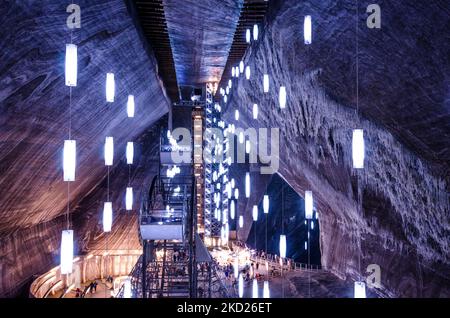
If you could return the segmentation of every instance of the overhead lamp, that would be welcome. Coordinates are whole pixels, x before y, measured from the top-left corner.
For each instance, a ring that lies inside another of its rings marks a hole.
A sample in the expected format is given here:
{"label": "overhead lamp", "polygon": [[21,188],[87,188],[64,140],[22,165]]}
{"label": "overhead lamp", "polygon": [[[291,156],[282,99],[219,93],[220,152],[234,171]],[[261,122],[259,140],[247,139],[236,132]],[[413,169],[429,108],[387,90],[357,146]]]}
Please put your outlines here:
{"label": "overhead lamp", "polygon": [[253,104],[253,119],[257,119],[258,117],[258,106],[257,104]]}
{"label": "overhead lamp", "polygon": [[129,95],[128,97],[127,106],[127,114],[129,118],[133,118],[135,113],[135,100],[133,95]]}
{"label": "overhead lamp", "polygon": [[232,67],[232,77],[235,77],[235,67]]}
{"label": "overhead lamp", "polygon": [[255,223],[258,219],[258,209],[257,205],[253,205],[253,212],[252,210],[253,221],[255,221]]}
{"label": "overhead lamp", "polygon": [[245,144],[246,153],[249,154],[251,150],[251,145],[249,140],[246,140],[246,146]]}
{"label": "overhead lamp", "polygon": [[265,214],[268,214],[269,212],[269,197],[268,195],[264,195],[263,200],[263,210]]}
{"label": "overhead lamp", "polygon": [[242,73],[244,72],[244,63],[241,59],[239,66],[239,70],[241,74]]}
{"label": "overhead lamp", "polygon": [[242,274],[240,274],[239,277],[238,288],[239,294],[239,298],[242,298],[243,296],[243,291],[244,285],[243,287],[244,282]]}
{"label": "overhead lamp", "polygon": [[352,144],[352,152],[353,164],[353,168],[358,169],[363,169],[364,167],[365,152],[364,133],[362,129],[355,129],[354,131],[353,129]]}
{"label": "overhead lamp", "polygon": [[126,210],[128,211],[132,210],[133,200],[133,191],[132,187],[127,187],[126,190],[126,199],[125,197],[126,205]]}
{"label": "overhead lamp", "polygon": [[115,92],[115,83],[114,74],[112,73],[107,73],[106,82],[106,101],[109,102],[114,102]]}
{"label": "overhead lamp", "polygon": [[281,85],[279,92],[279,105],[281,109],[284,109],[286,106],[286,98],[287,100],[286,91],[286,87],[282,86]]}
{"label": "overhead lamp", "polygon": [[77,86],[77,46],[73,44],[66,44],[65,65],[65,84],[66,86],[75,87]]}
{"label": "overhead lamp", "polygon": [[239,77],[240,73],[239,66],[236,66],[236,68],[235,72],[237,79]]}
{"label": "overhead lamp", "polygon": [[231,200],[230,205],[230,216],[233,221],[235,217],[235,204],[233,200]]}
{"label": "overhead lamp", "polygon": [[239,227],[242,228],[243,228],[244,222],[243,216],[241,214],[239,217]]}
{"label": "overhead lamp", "polygon": [[366,286],[364,282],[358,281],[354,283],[354,298],[366,298]]}
{"label": "overhead lamp", "polygon": [[232,88],[232,81],[233,80],[229,79],[228,84],[229,88]]}
{"label": "overhead lamp", "polygon": [[112,166],[113,164],[114,148],[113,137],[106,137],[105,142],[104,148],[105,164],[107,166]]}
{"label": "overhead lamp", "polygon": [[263,290],[263,298],[270,298],[270,294],[269,283],[268,281],[264,281]]}
{"label": "overhead lamp", "polygon": [[307,246],[307,241],[305,241],[304,244],[304,250],[307,250],[308,244]]}
{"label": "overhead lamp", "polygon": [[253,280],[252,293],[252,297],[254,298],[258,298],[258,288],[257,279],[254,278]]}
{"label": "overhead lamp", "polygon": [[246,172],[245,179],[245,197],[248,198],[250,197],[250,173],[248,172]]}
{"label": "overhead lamp", "polygon": [[235,111],[235,120],[238,121],[239,119],[239,111],[237,108]]}
{"label": "overhead lamp", "polygon": [[73,249],[74,245],[73,240],[73,230],[64,230],[63,229],[61,238],[60,257],[61,257],[60,262],[60,268],[61,274],[71,274],[73,269],[72,267],[73,263],[73,256],[74,252]]}
{"label": "overhead lamp", "polygon": [[253,27],[253,40],[256,41],[258,40],[259,31],[258,26],[256,23]]}
{"label": "overhead lamp", "polygon": [[250,43],[251,39],[251,33],[250,29],[247,29],[246,32],[246,43]]}
{"label": "overhead lamp", "polygon": [[76,141],[74,140],[65,140],[64,142],[63,155],[63,177],[64,181],[75,181],[76,159]]}
{"label": "overhead lamp", "polygon": [[269,91],[269,78],[268,74],[264,74],[263,77],[263,89],[264,93],[268,93]]}
{"label": "overhead lamp", "polygon": [[286,236],[284,235],[280,235],[280,240],[279,244],[280,256],[281,258],[285,258],[286,256],[286,247],[287,249],[286,242]]}
{"label": "overhead lamp", "polygon": [[134,146],[133,142],[127,142],[126,151],[126,156],[127,164],[133,164],[134,154]]}
{"label": "overhead lamp", "polygon": [[109,232],[111,231],[112,223],[112,213],[113,215],[112,206],[112,202],[104,202],[103,217],[103,231],[105,232]]}
{"label": "overhead lamp", "polygon": [[234,190],[234,196],[237,201],[239,197],[239,190],[240,189],[236,188]]}
{"label": "overhead lamp", "polygon": [[314,228],[314,221],[311,221],[311,230],[315,229]]}
{"label": "overhead lamp", "polygon": [[306,15],[304,19],[304,42],[307,46],[308,45],[312,43],[312,26],[311,17],[310,15]]}
{"label": "overhead lamp", "polygon": [[313,196],[312,191],[305,191],[305,218],[308,219],[312,219],[313,217]]}
{"label": "overhead lamp", "polygon": [[251,71],[249,66],[246,66],[245,75],[246,75],[246,79],[249,80],[251,75]]}
{"label": "overhead lamp", "polygon": [[224,98],[224,103],[227,103],[227,95],[225,95]]}

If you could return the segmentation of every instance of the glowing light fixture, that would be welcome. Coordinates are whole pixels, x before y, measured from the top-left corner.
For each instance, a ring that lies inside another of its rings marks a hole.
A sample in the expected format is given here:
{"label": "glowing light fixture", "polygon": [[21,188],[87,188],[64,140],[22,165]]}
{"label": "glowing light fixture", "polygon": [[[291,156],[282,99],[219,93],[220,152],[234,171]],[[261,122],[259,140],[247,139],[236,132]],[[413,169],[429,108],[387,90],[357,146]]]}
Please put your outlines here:
{"label": "glowing light fixture", "polygon": [[268,281],[264,281],[263,290],[263,298],[270,298],[270,294],[269,283]]}
{"label": "glowing light fixture", "polygon": [[365,149],[364,137],[364,133],[362,129],[355,129],[354,131],[353,129],[352,144],[352,152],[353,164],[353,168],[358,169],[363,169],[364,167]]}
{"label": "glowing light fixture", "polygon": [[304,42],[307,46],[308,45],[312,43],[312,26],[311,17],[310,15],[306,15],[304,19]]}
{"label": "glowing light fixture", "polygon": [[65,66],[65,85],[73,87],[77,86],[77,46],[73,44],[66,44]]}
{"label": "glowing light fixture", "polygon": [[235,120],[238,121],[239,119],[239,110],[236,109],[235,112]]}
{"label": "glowing light fixture", "polygon": [[305,218],[308,219],[312,219],[313,217],[313,196],[312,191],[305,191]]}
{"label": "glowing light fixture", "polygon": [[235,186],[235,180],[233,177],[231,180],[231,186],[234,190]]}
{"label": "glowing light fixture", "polygon": [[250,197],[250,189],[251,191],[250,184],[250,173],[248,172],[246,172],[245,179],[245,197],[248,198]]}
{"label": "glowing light fixture", "polygon": [[279,105],[281,109],[284,109],[286,106],[286,98],[287,100],[286,91],[286,87],[282,86],[281,85],[279,92]]}
{"label": "glowing light fixture", "polygon": [[244,220],[242,215],[240,216],[239,217],[239,227],[242,228],[244,224]]}
{"label": "glowing light fixture", "polygon": [[354,298],[366,298],[366,287],[364,282],[355,282],[354,285]]}
{"label": "glowing light fixture", "polygon": [[239,66],[234,67],[236,68],[235,72],[237,79],[239,77],[240,73]]}
{"label": "glowing light fixture", "polygon": [[103,231],[105,232],[109,232],[111,231],[112,223],[112,213],[113,215],[112,206],[112,202],[104,202],[103,217]]}
{"label": "glowing light fixture", "polygon": [[242,274],[240,275],[239,276],[239,280],[238,284],[239,296],[241,299],[243,296],[243,290],[244,286],[243,285],[244,283]]}
{"label": "glowing light fixture", "polygon": [[254,298],[258,298],[258,288],[257,279],[253,279],[252,297]]}
{"label": "glowing light fixture", "polygon": [[314,228],[314,221],[311,221],[311,230],[315,229]]}
{"label": "glowing light fixture", "polygon": [[230,216],[233,221],[235,217],[235,204],[233,200],[230,203]]}
{"label": "glowing light fixture", "polygon": [[134,152],[134,146],[133,142],[127,142],[126,151],[126,156],[127,164],[133,164]]}
{"label": "glowing light fixture", "polygon": [[107,73],[106,82],[106,101],[109,102],[114,102],[115,92],[115,83],[114,74],[112,73]]}
{"label": "glowing light fixture", "polygon": [[245,144],[246,153],[249,154],[251,150],[251,145],[249,140],[246,140],[246,146]]}
{"label": "glowing light fixture", "polygon": [[133,94],[128,96],[127,107],[127,114],[129,118],[133,118],[135,113],[135,102]]}
{"label": "glowing light fixture", "polygon": [[231,78],[228,82],[229,89],[230,88],[232,88],[232,82]]}
{"label": "glowing light fixture", "polygon": [[235,77],[235,69],[236,68],[232,67],[232,77]]}
{"label": "glowing light fixture", "polygon": [[60,266],[61,274],[68,274],[72,273],[73,255],[73,230],[63,230],[62,232],[61,243],[60,258],[61,256],[60,262]]}
{"label": "glowing light fixture", "polygon": [[224,98],[224,103],[227,103],[227,95],[225,95]]}
{"label": "glowing light fixture", "polygon": [[251,71],[249,66],[246,66],[245,75],[246,75],[246,79],[249,80],[251,75]]}
{"label": "glowing light fixture", "polygon": [[287,249],[286,242],[286,236],[284,235],[280,235],[280,240],[279,244],[280,256],[281,258],[285,258],[286,256],[286,247]]}
{"label": "glowing light fixture", "polygon": [[307,245],[307,241],[305,241],[304,244],[304,248],[306,251],[308,246]]}
{"label": "glowing light fixture", "polygon": [[256,41],[258,40],[259,33],[259,29],[257,24],[256,23],[253,27],[253,40]]}
{"label": "glowing light fixture", "polygon": [[268,214],[269,212],[269,197],[268,195],[264,195],[263,200],[263,210],[265,214]]}
{"label": "glowing light fixture", "polygon": [[263,77],[263,89],[264,93],[268,93],[269,91],[269,76],[268,74],[264,74]]}
{"label": "glowing light fixture", "polygon": [[236,200],[238,200],[239,196],[239,190],[237,187],[234,191],[234,195]]}
{"label": "glowing light fixture", "polygon": [[113,164],[114,148],[113,137],[106,137],[105,142],[104,149],[105,165],[108,166],[112,166]]}
{"label": "glowing light fixture", "polygon": [[251,33],[250,29],[247,29],[246,32],[246,43],[250,43],[251,39]]}
{"label": "glowing light fixture", "polygon": [[244,62],[242,61],[240,61],[239,68],[240,73],[243,73],[244,71]]}
{"label": "glowing light fixture", "polygon": [[64,142],[63,157],[63,177],[64,181],[75,181],[76,158],[76,141],[74,140],[65,140]]}
{"label": "glowing light fixture", "polygon": [[253,222],[254,221],[256,222],[258,219],[258,208],[256,204],[255,206],[254,204],[252,214],[253,218]]}
{"label": "glowing light fixture", "polygon": [[126,210],[128,211],[132,210],[133,200],[133,191],[132,187],[127,187],[126,190]]}
{"label": "glowing light fixture", "polygon": [[255,104],[253,106],[253,119],[257,119],[258,117],[258,106],[259,105]]}

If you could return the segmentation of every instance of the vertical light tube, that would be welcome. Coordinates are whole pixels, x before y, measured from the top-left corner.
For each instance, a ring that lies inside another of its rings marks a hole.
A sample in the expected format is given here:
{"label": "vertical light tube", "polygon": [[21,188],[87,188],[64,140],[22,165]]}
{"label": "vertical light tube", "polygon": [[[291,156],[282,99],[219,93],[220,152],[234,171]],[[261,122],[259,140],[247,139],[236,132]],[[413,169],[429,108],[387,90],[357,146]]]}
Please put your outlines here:
{"label": "vertical light tube", "polygon": [[243,290],[244,286],[243,285],[244,283],[242,274],[240,274],[239,277],[238,286],[239,294],[239,298],[242,298],[243,296]]}
{"label": "vertical light tube", "polygon": [[68,274],[72,273],[73,267],[72,269],[73,261],[73,252],[74,254],[73,248],[74,244],[73,243],[73,230],[63,230],[62,232],[61,243],[60,258],[61,256],[60,262],[60,266],[61,274]]}
{"label": "vertical light tube", "polygon": [[304,19],[304,42],[307,46],[308,45],[312,43],[312,26],[311,17],[310,15],[306,15]]}
{"label": "vertical light tube", "polygon": [[241,59],[239,66],[239,70],[241,74],[242,73],[244,72],[244,63]]}
{"label": "vertical light tube", "polygon": [[104,151],[105,161],[105,165],[107,166],[111,166],[113,165],[114,147],[113,137],[106,137],[105,142]]}
{"label": "vertical light tube", "polygon": [[286,87],[282,86],[281,85],[279,92],[279,103],[280,109],[284,109],[286,106],[287,95],[286,94]]}
{"label": "vertical light tube", "polygon": [[305,191],[305,218],[308,219],[312,219],[313,217],[313,196],[312,191]]}
{"label": "vertical light tube", "polygon": [[252,297],[254,298],[258,298],[258,288],[257,279],[253,279],[252,293]]}
{"label": "vertical light tube", "polygon": [[231,78],[228,82],[228,87],[231,88],[232,88],[232,82]]}
{"label": "vertical light tube", "polygon": [[247,29],[246,32],[246,43],[250,43],[251,39],[251,33],[250,29]]}
{"label": "vertical light tube", "polygon": [[234,195],[236,200],[238,200],[239,196],[239,189],[237,188],[235,189],[234,190]]}
{"label": "vertical light tube", "polygon": [[235,205],[234,200],[231,200],[230,205],[230,216],[233,221],[235,217]]}
{"label": "vertical light tube", "polygon": [[264,93],[268,93],[269,91],[269,76],[268,74],[264,74],[263,77],[263,89]]}
{"label": "vertical light tube", "polygon": [[353,168],[358,169],[363,169],[364,167],[365,152],[364,133],[362,129],[355,129],[354,131],[353,129],[352,144],[352,150]]}
{"label": "vertical light tube", "polygon": [[76,141],[74,140],[65,140],[64,142],[63,157],[63,177],[64,181],[75,181],[76,159]]}
{"label": "vertical light tube", "polygon": [[126,199],[125,197],[126,205],[126,210],[128,211],[132,210],[133,202],[133,191],[132,187],[127,187],[126,190]]}
{"label": "vertical light tube", "polygon": [[237,79],[239,77],[240,73],[239,66],[234,67],[236,68],[235,72]]}
{"label": "vertical light tube", "polygon": [[287,246],[286,245],[286,236],[284,235],[280,235],[280,239],[279,246],[280,256],[281,258],[285,258],[286,256],[286,250]]}
{"label": "vertical light tube", "polygon": [[257,205],[253,205],[252,215],[253,217],[253,221],[255,221],[255,223],[258,219],[258,209]]}
{"label": "vertical light tube", "polygon": [[250,183],[250,173],[248,172],[246,172],[245,179],[245,197],[248,198],[250,197],[250,190],[251,192]]}
{"label": "vertical light tube", "polygon": [[112,73],[107,73],[106,82],[106,101],[109,102],[114,102],[115,92],[115,83],[114,74]]}
{"label": "vertical light tube", "polygon": [[235,111],[235,120],[238,121],[239,119],[239,111],[237,108]]}
{"label": "vertical light tube", "polygon": [[245,149],[247,154],[250,154],[251,149],[251,145],[249,140],[246,140]]}
{"label": "vertical light tube", "polygon": [[110,232],[112,227],[112,213],[113,215],[112,206],[112,202],[104,202],[103,217],[103,231],[106,232]]}
{"label": "vertical light tube", "polygon": [[268,281],[264,281],[263,292],[263,298],[270,298],[270,294],[269,283]]}
{"label": "vertical light tube", "polygon": [[127,106],[127,114],[129,118],[133,118],[135,113],[135,100],[133,95],[129,95],[128,97]]}
{"label": "vertical light tube", "polygon": [[77,46],[73,44],[66,44],[65,66],[65,85],[67,86],[76,87],[77,85]]}
{"label": "vertical light tube", "polygon": [[245,70],[246,79],[249,80],[251,75],[251,71],[249,66],[246,66],[246,72]]}
{"label": "vertical light tube", "polygon": [[133,142],[127,142],[126,151],[126,156],[127,164],[133,164],[134,154],[134,146]]}
{"label": "vertical light tube", "polygon": [[232,67],[232,77],[235,77],[235,67]]}
{"label": "vertical light tube", "polygon": [[258,106],[259,105],[255,104],[253,106],[253,119],[257,119],[258,117]]}
{"label": "vertical light tube", "polygon": [[244,222],[243,217],[241,214],[239,217],[239,227],[242,228],[243,228]]}
{"label": "vertical light tube", "polygon": [[269,212],[269,197],[268,195],[264,195],[263,200],[263,210],[265,214],[268,214]]}
{"label": "vertical light tube", "polygon": [[355,282],[354,285],[354,298],[366,298],[366,287],[364,282]]}
{"label": "vertical light tube", "polygon": [[258,40],[259,32],[258,26],[256,23],[253,27],[253,40],[256,41]]}

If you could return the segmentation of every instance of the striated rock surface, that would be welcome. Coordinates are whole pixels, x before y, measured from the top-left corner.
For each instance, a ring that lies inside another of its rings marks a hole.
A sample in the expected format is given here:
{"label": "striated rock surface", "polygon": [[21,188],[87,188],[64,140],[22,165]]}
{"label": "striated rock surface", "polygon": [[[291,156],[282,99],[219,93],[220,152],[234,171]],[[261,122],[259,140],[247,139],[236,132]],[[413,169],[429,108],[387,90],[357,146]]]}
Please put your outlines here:
{"label": "striated rock surface", "polygon": [[[450,295],[449,224],[450,215],[449,198],[449,106],[448,97],[449,43],[446,39],[450,7],[446,1],[432,1],[408,6],[404,0],[394,3],[382,1],[382,30],[371,30],[365,27],[365,6],[359,9],[360,90],[359,117],[355,111],[355,1],[287,1],[272,3],[261,40],[246,51],[245,64],[250,65],[252,74],[249,81],[241,77],[234,84],[224,117],[234,123],[234,109],[240,109],[242,115],[238,127],[280,127],[280,174],[301,196],[305,190],[312,190],[319,215],[321,239],[322,264],[342,278],[363,276],[369,263],[381,266],[381,293],[392,296],[410,296],[425,297]],[[351,166],[351,135],[354,128],[364,128],[366,147],[365,169],[357,172]],[[303,17],[306,13],[313,16],[313,45],[305,46],[303,42]],[[280,110],[278,106],[278,90],[282,85],[287,87],[288,100],[286,109]],[[254,103],[259,103],[259,120],[253,120],[247,111]],[[270,92],[265,95],[262,90],[263,73],[270,75]]]}
{"label": "striated rock surface", "polygon": [[[134,140],[168,111],[169,104],[157,72],[155,59],[147,53],[141,42],[123,0],[77,1],[81,8],[81,29],[73,30],[73,43],[78,44],[78,86],[72,89],[72,108],[69,110],[69,88],[65,86],[64,73],[65,44],[70,43],[71,33],[66,24],[66,3],[54,0],[43,3],[25,1],[2,2],[1,7],[0,27],[1,54],[0,65],[0,223],[0,296],[12,295],[34,274],[43,272],[59,261],[56,254],[60,243],[60,230],[65,224],[64,215],[67,205],[67,183],[63,182],[62,153],[64,139],[68,139],[69,116],[71,112],[71,137],[77,141],[77,162],[76,181],[70,184],[70,204],[72,213],[84,196],[103,182],[106,172],[103,155],[105,136],[114,136],[115,166],[124,157],[126,142]],[[116,83],[116,101],[108,105],[105,100],[105,80],[107,71],[115,73]],[[136,102],[136,113],[133,119],[127,118],[126,103],[128,94],[134,94]],[[77,209],[77,214],[84,213]],[[75,233],[79,238],[82,233]],[[121,188],[114,191],[125,191]]]}

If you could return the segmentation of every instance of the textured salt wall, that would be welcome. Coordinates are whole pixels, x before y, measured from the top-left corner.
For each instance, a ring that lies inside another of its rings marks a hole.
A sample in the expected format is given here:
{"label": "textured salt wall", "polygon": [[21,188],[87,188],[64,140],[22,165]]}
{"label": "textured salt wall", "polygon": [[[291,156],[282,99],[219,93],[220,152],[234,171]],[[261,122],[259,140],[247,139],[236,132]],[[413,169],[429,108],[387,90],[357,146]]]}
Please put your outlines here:
{"label": "textured salt wall", "polygon": [[[0,265],[2,269],[0,280],[0,296],[9,295],[34,274],[43,272],[56,262],[53,252],[58,250],[61,224],[57,220],[65,211],[67,203],[67,184],[62,179],[62,156],[63,140],[67,139],[69,115],[69,88],[64,85],[64,60],[65,44],[70,42],[70,32],[66,26],[66,3],[53,0],[44,2],[14,1],[1,4],[0,31],[1,47],[0,70],[0,171]],[[128,14],[125,4],[120,0],[94,2],[85,0],[76,2],[81,6],[81,29],[73,31],[73,42],[78,45],[78,86],[73,89],[72,100],[72,136],[77,142],[77,170],[76,181],[71,183],[71,206],[73,211],[83,197],[102,182],[106,171],[103,158],[104,140],[106,136],[114,136],[116,159],[124,155],[126,142],[138,137],[168,110],[169,104],[157,72],[155,59],[148,55]],[[105,78],[107,72],[114,72],[116,77],[116,101],[112,104],[105,103]],[[126,113],[127,94],[135,94],[136,114],[134,119],[128,119]],[[29,251],[35,251],[31,257]]]}
{"label": "textured salt wall", "polygon": [[[230,102],[225,111],[225,118],[234,123],[234,110],[239,107],[242,116],[237,126],[248,127],[280,127],[280,174],[302,196],[307,189],[313,190],[319,214],[321,233],[322,264],[342,277],[365,275],[366,266],[373,263],[381,265],[382,294],[394,296],[446,296],[450,295],[449,264],[449,198],[448,155],[449,151],[448,104],[444,87],[449,79],[448,42],[443,39],[445,26],[448,22],[449,4],[443,1],[433,1],[422,4],[406,5],[405,1],[379,4],[384,5],[382,30],[365,29],[365,7],[360,7],[360,111],[362,115],[357,117],[355,111],[355,22],[353,1],[323,1],[319,2],[287,0],[273,5],[261,39],[248,50],[244,62],[251,66],[252,76],[249,81],[242,77],[233,86]],[[357,176],[351,166],[351,136],[353,128],[363,128],[365,132],[366,160],[365,169]],[[303,18],[307,13],[313,16],[314,39],[312,46],[305,46],[302,38]],[[281,111],[278,106],[278,88],[285,84],[288,94],[287,108]],[[253,120],[247,111],[255,102],[260,105],[259,120]],[[270,75],[270,93],[262,93],[262,79],[264,72]],[[402,16],[422,28],[402,24]],[[361,234],[361,249],[357,242]],[[357,265],[361,253],[361,268]],[[361,193],[358,201],[358,184]]]}

